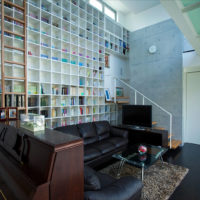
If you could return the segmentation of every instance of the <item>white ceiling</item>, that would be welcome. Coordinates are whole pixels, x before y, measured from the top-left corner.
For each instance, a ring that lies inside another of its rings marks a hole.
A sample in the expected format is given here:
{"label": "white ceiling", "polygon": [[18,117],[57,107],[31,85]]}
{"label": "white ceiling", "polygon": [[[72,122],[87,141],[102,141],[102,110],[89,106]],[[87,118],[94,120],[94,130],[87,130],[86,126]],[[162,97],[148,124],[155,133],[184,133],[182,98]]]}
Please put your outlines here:
{"label": "white ceiling", "polygon": [[104,2],[108,4],[111,7],[116,10],[121,12],[125,14],[132,12],[135,14],[137,14],[148,9],[160,4],[160,0],[104,0]]}

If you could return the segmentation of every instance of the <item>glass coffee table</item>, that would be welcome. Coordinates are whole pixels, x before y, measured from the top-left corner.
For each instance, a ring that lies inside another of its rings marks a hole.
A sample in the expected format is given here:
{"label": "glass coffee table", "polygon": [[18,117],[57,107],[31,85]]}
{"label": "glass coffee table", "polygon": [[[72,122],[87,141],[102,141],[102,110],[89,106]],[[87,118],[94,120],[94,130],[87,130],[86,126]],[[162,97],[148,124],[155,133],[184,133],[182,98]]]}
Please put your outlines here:
{"label": "glass coffee table", "polygon": [[148,168],[158,160],[160,159],[162,162],[163,164],[163,160],[162,155],[167,152],[168,149],[160,146],[157,146],[144,144],[147,148],[147,153],[146,153],[142,155],[138,152],[138,148],[140,144],[136,144],[127,148],[125,151],[116,153],[117,154],[113,154],[112,157],[117,159],[120,160],[119,167],[118,165],[117,172],[117,176],[120,176],[121,171],[125,162],[136,167],[141,168],[141,178],[143,182],[144,176],[144,169]]}

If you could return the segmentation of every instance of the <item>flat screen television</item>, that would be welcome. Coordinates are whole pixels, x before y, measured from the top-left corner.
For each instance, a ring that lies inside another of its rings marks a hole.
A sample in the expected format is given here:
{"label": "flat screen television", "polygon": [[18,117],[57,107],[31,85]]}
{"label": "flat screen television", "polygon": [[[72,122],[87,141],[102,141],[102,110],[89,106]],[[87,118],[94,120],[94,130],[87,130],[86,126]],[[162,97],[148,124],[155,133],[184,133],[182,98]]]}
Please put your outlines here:
{"label": "flat screen television", "polygon": [[146,127],[152,127],[152,106],[150,105],[123,105],[122,108],[122,123],[125,125],[130,125]]}

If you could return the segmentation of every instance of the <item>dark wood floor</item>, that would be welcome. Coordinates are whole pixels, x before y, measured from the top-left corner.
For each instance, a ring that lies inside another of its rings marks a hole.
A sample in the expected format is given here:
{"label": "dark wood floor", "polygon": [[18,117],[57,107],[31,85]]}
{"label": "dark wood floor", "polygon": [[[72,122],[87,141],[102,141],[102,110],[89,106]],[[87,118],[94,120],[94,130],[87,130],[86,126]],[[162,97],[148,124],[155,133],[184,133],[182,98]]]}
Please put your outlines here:
{"label": "dark wood floor", "polygon": [[[181,183],[176,189],[172,195],[169,200],[200,200],[200,145],[190,144],[186,144],[182,147],[177,148],[179,149],[173,150],[169,150],[163,157],[164,161],[177,165],[179,165],[185,167],[189,169],[188,173]],[[115,162],[114,160],[109,161],[111,162],[102,165],[95,169],[97,170],[101,169]],[[154,199],[157,200],[161,200],[159,199]]]}
{"label": "dark wood floor", "polygon": [[164,157],[164,160],[173,164],[175,164],[189,168],[189,172],[170,198],[170,200],[200,200],[200,145],[189,144],[185,144],[183,147],[179,148],[176,150],[172,150],[168,151]]}

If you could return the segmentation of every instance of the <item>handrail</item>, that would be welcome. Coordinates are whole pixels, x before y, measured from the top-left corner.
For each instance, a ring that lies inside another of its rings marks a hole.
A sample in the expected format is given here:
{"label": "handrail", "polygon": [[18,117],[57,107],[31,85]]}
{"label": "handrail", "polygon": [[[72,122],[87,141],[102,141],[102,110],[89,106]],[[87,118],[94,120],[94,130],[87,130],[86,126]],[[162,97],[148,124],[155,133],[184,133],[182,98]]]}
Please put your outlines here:
{"label": "handrail", "polygon": [[170,115],[171,113],[166,110],[163,108],[158,104],[144,95],[136,89],[122,80],[116,77],[113,78],[117,80],[118,80],[124,84],[131,89],[135,91],[149,101],[153,104],[155,105],[165,112]]}
{"label": "handrail", "polygon": [[[172,113],[171,113],[165,109],[155,102],[144,95],[139,91],[133,87],[129,84],[122,80],[117,77],[114,77],[112,76],[115,81],[114,86],[115,86],[114,91],[115,91],[114,96],[114,101],[116,104],[116,82],[117,80],[124,84],[125,85],[132,90],[134,90],[135,94],[135,103],[137,103],[137,99],[136,97],[137,93],[143,97],[143,105],[144,103],[144,99],[148,100],[150,102],[164,112],[169,115],[170,119],[169,120],[170,128],[169,126],[170,132],[171,135],[172,133]],[[170,148],[171,150],[172,143],[171,136],[170,139]]]}

